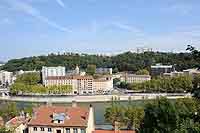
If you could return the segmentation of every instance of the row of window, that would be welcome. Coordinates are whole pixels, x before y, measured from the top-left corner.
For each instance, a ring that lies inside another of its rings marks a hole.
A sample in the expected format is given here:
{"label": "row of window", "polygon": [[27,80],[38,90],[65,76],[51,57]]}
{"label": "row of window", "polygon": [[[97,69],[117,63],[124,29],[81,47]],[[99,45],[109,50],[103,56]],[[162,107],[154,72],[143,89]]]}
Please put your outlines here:
{"label": "row of window", "polygon": [[[73,128],[73,133],[78,133],[78,129],[77,128]],[[66,133],[70,133],[71,129],[70,128],[66,128]],[[86,130],[85,129],[81,129],[81,133],[86,133]],[[40,131],[45,131],[44,127],[40,127]],[[34,131],[38,131],[38,128],[36,127],[33,128]],[[52,128],[48,128],[48,132],[52,132]]]}

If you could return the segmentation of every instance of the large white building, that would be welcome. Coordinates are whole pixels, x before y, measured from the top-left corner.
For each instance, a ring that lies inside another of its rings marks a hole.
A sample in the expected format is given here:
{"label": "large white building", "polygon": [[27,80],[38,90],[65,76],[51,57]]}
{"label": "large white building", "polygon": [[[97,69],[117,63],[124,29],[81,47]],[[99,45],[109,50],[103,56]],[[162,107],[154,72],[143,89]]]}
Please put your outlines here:
{"label": "large white building", "polygon": [[13,82],[13,73],[11,72],[6,71],[2,70],[1,72],[0,70],[0,79],[1,85],[11,85]]}
{"label": "large white building", "polygon": [[93,80],[93,93],[96,94],[102,94],[109,93],[113,88],[113,78],[110,76],[106,76],[96,79]]}
{"label": "large white building", "polygon": [[120,79],[122,82],[131,83],[140,83],[151,80],[151,76],[149,75],[140,75],[132,74],[124,73],[126,74],[122,74],[120,78]]}
{"label": "large white building", "polygon": [[57,67],[42,67],[42,76],[43,84],[47,85],[46,84],[48,83],[45,83],[47,80],[46,81],[47,77],[51,77],[55,76],[56,77],[61,76],[65,76],[66,75],[65,68],[66,67],[59,66]]}

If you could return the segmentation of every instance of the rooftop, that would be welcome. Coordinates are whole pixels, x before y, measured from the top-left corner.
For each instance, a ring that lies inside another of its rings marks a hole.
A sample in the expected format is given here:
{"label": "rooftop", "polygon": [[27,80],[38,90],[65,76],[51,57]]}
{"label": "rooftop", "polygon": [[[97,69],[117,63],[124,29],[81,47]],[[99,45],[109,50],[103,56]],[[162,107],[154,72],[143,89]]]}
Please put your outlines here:
{"label": "rooftop", "polygon": [[[33,126],[48,126],[65,127],[74,127],[72,126],[81,127],[86,127],[88,122],[89,108],[72,107],[58,106],[40,106],[35,112],[33,117],[29,123],[28,124],[28,125]],[[53,123],[53,119],[54,121],[56,119],[58,120],[61,119],[65,121],[62,123]]]}
{"label": "rooftop", "polygon": [[13,127],[18,127],[19,125],[29,123],[27,122],[31,119],[30,118],[26,118],[21,116],[17,116],[13,118],[6,123],[6,126]]}

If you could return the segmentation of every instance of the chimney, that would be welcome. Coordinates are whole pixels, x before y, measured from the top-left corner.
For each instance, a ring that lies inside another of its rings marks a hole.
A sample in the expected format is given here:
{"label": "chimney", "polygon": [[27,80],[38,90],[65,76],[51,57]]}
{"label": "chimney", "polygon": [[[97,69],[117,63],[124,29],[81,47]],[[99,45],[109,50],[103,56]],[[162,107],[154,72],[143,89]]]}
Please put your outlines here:
{"label": "chimney", "polygon": [[114,131],[115,133],[119,133],[120,129],[120,123],[116,121],[115,120],[114,127]]}
{"label": "chimney", "polygon": [[77,102],[76,101],[72,101],[72,107],[75,107],[73,108],[77,107]]}

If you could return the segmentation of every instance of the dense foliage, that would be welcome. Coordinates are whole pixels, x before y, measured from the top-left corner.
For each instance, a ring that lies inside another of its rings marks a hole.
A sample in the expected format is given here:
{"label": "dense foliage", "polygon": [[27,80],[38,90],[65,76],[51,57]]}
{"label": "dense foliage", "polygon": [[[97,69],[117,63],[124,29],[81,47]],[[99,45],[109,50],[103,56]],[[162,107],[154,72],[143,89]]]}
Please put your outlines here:
{"label": "dense foliage", "polygon": [[199,66],[199,65],[198,61],[193,58],[192,53],[169,53],[155,52],[137,53],[128,52],[114,56],[91,55],[85,54],[63,53],[65,54],[51,54],[47,56],[37,56],[19,59],[14,59],[7,62],[3,67],[3,69],[10,71],[25,70],[35,70],[33,69],[39,70],[44,66],[64,66],[68,69],[76,68],[74,66],[78,65],[82,68],[86,69],[89,64],[93,64],[97,66],[98,67],[112,67],[114,72],[119,71],[138,71],[138,70],[146,68],[146,69],[150,69],[150,65],[158,63],[167,64],[176,64],[175,66],[177,70],[181,70],[185,69]]}
{"label": "dense foliage", "polygon": [[139,107],[131,105],[131,101],[128,106],[124,106],[119,104],[113,104],[109,107],[106,109],[105,116],[106,120],[111,123],[112,123],[112,126],[116,121],[121,123],[121,127],[126,127],[129,129],[133,129],[137,130],[142,133],[185,133],[200,132],[200,108],[199,101],[195,99],[186,98],[184,99],[178,99],[174,102],[162,97],[146,103],[144,107]]}
{"label": "dense foliage", "polygon": [[149,75],[150,74],[148,70],[144,69],[141,69],[137,71],[136,74],[137,75]]}
{"label": "dense foliage", "polygon": [[37,73],[27,73],[25,74],[19,75],[16,80],[14,84],[11,85],[10,89],[11,93],[15,95],[24,94],[31,94],[35,93],[38,94],[67,94],[71,92],[72,91],[72,87],[71,85],[55,86],[44,87],[42,84],[39,84],[41,80],[40,77],[41,76]]}
{"label": "dense foliage", "polygon": [[[152,80],[141,83],[136,83],[128,84],[124,82],[122,82],[117,86],[121,88],[126,88],[130,90],[138,91],[143,92],[165,92],[172,93],[177,92],[175,93],[187,92],[191,92],[193,88],[193,83],[194,81],[191,77],[187,76],[177,76],[179,77],[175,77],[169,78],[171,77],[166,78],[158,77],[160,78],[152,79]],[[198,81],[194,80],[197,81],[195,83]]]}
{"label": "dense foliage", "polygon": [[138,107],[136,107],[130,104],[131,105],[125,106],[118,104],[120,103],[114,102],[111,106],[107,108],[104,116],[105,116],[106,121],[111,123],[113,126],[114,128],[115,122],[119,122],[121,127],[125,127],[124,126],[128,129],[132,129],[134,128],[138,129],[140,127],[140,123],[142,122],[144,116],[144,112],[142,108]]}

